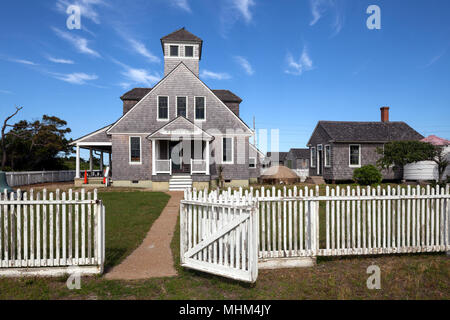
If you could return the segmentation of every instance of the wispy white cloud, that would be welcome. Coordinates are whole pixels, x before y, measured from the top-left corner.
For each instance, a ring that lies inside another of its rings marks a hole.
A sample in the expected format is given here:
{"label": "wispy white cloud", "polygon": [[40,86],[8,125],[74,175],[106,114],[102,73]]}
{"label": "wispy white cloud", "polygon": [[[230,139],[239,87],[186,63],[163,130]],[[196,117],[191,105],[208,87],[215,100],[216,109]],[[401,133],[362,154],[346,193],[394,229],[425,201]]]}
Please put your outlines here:
{"label": "wispy white cloud", "polygon": [[81,19],[86,18],[97,24],[100,24],[99,14],[97,10],[96,6],[109,6],[104,0],[69,0],[71,1],[65,0],[57,0],[56,5],[57,10],[65,15],[67,8],[71,5],[76,5],[80,7],[81,15]]}
{"label": "wispy white cloud", "polygon": [[242,16],[247,23],[251,21],[252,19],[251,6],[252,8],[255,4],[254,0],[232,0],[232,7],[236,9]]}
{"label": "wispy white cloud", "polygon": [[254,74],[254,70],[251,65],[247,59],[241,56],[236,56],[235,59],[237,63],[241,66],[248,75],[252,75]]}
{"label": "wispy white cloud", "polygon": [[72,44],[80,53],[87,54],[96,57],[101,57],[101,55],[96,51],[92,49],[88,46],[89,41],[86,39],[61,30],[57,28],[52,28],[53,30],[58,36]]}
{"label": "wispy white cloud", "polygon": [[206,79],[224,80],[231,79],[231,77],[229,74],[225,73],[218,73],[203,69],[200,74],[200,77]]}
{"label": "wispy white cloud", "polygon": [[147,49],[145,45],[142,42],[129,38],[127,39],[131,46],[134,51],[139,54],[146,58],[151,62],[160,62],[160,58],[156,56]]}
{"label": "wispy white cloud", "polygon": [[98,76],[94,74],[78,73],[60,74],[62,73],[51,73],[52,76],[57,79],[73,84],[82,85],[87,83],[87,81],[97,80]]}
{"label": "wispy white cloud", "polygon": [[332,36],[337,35],[342,30],[344,23],[344,18],[343,11],[341,3],[341,0],[310,0],[310,4],[312,19],[310,22],[310,26],[314,26],[327,12],[331,12],[333,17],[333,21],[331,27],[333,31]]}
{"label": "wispy white cloud", "polygon": [[178,8],[187,12],[191,13],[192,11],[189,4],[188,0],[169,0],[170,4]]}
{"label": "wispy white cloud", "polygon": [[28,60],[22,59],[8,59],[12,62],[28,65],[35,66],[39,65],[38,64]]}
{"label": "wispy white cloud", "polygon": [[122,67],[121,73],[125,78],[126,80],[119,83],[119,85],[125,88],[134,85],[140,85],[151,86],[160,80],[161,76],[156,72],[152,73],[147,70],[138,68],[134,68],[119,61],[115,59],[111,59],[113,62]]}
{"label": "wispy white cloud", "polygon": [[431,66],[441,59],[446,53],[447,50],[443,50],[442,52],[437,55],[436,55],[423,67],[426,68],[427,68]]}
{"label": "wispy white cloud", "polygon": [[287,62],[288,68],[284,71],[288,74],[297,75],[301,75],[303,72],[312,70],[313,68],[313,62],[308,53],[306,46],[305,46],[299,59],[295,60],[291,53],[288,53],[287,58]]}
{"label": "wispy white cloud", "polygon": [[0,93],[5,94],[12,94],[12,92],[7,90],[0,90]]}
{"label": "wispy white cloud", "polygon": [[57,58],[51,57],[53,56],[48,56],[47,59],[52,62],[54,63],[61,64],[74,64],[74,61],[67,59]]}

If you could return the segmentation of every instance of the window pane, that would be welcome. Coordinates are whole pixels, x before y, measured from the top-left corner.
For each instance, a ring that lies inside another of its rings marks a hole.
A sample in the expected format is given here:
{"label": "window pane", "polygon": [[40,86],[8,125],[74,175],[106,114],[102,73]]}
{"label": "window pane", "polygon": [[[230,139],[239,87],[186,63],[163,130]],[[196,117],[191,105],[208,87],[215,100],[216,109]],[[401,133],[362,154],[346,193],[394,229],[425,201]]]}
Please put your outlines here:
{"label": "window pane", "polygon": [[177,46],[170,46],[170,56],[176,56],[176,58],[179,54],[178,53],[179,47]]}
{"label": "window pane", "polygon": [[254,158],[250,158],[249,161],[249,167],[251,168],[255,168],[256,166],[256,159]]}
{"label": "window pane", "polygon": [[204,97],[196,97],[195,100],[195,119],[204,120],[205,118],[205,101]]}
{"label": "window pane", "polygon": [[158,113],[158,119],[168,119],[168,97],[159,97],[158,102],[159,100]]}
{"label": "window pane", "polygon": [[140,138],[138,137],[131,137],[130,140],[130,150],[131,162],[140,162]]}
{"label": "window pane", "polygon": [[177,97],[177,117],[180,116],[186,117],[186,97]]}
{"label": "window pane", "polygon": [[359,156],[360,150],[359,146],[350,146],[350,164],[353,165],[359,165]]}
{"label": "window pane", "polygon": [[316,166],[316,150],[317,149],[313,148],[311,150],[311,166],[314,167]]}
{"label": "window pane", "polygon": [[185,56],[188,57],[193,57],[193,46],[185,46]]}
{"label": "window pane", "polygon": [[231,162],[232,160],[232,138],[223,138],[223,162]]}

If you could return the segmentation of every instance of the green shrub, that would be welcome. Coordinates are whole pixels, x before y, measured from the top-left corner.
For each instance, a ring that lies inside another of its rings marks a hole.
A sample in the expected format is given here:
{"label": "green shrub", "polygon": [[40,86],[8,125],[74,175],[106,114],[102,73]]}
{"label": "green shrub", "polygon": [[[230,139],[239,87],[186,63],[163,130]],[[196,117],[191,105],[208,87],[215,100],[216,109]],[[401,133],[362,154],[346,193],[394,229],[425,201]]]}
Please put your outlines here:
{"label": "green shrub", "polygon": [[373,165],[367,165],[360,168],[354,170],[353,176],[353,180],[360,185],[370,185],[374,184],[381,183],[382,179],[382,175],[380,171]]}

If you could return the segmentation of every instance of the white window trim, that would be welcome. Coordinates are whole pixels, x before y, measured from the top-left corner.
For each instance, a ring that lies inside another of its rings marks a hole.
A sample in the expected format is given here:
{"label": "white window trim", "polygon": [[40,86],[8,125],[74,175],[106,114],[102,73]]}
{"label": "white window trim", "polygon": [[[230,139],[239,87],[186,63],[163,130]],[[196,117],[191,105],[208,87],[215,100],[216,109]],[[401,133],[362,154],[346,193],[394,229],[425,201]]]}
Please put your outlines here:
{"label": "white window trim", "polygon": [[176,117],[180,116],[178,114],[178,98],[185,97],[186,99],[186,119],[188,119],[188,96],[176,96]]}
{"label": "white window trim", "polygon": [[[157,98],[157,121],[164,122],[165,122],[169,121],[170,117],[170,97],[168,96],[162,95],[158,95]],[[167,97],[167,106],[168,110],[167,115],[169,117],[165,118],[160,118],[159,115],[159,101],[160,97]]]}
{"label": "white window trim", "polygon": [[[204,96],[194,96],[194,121],[201,122],[207,121],[206,120],[207,116],[206,109],[206,97]],[[197,119],[196,110],[196,98],[200,98],[200,97],[204,98],[204,119]]]}
{"label": "white window trim", "polygon": [[[224,164],[234,164],[234,137],[226,136],[222,136],[221,146],[222,150],[222,154],[221,163]],[[231,139],[231,147],[232,145],[231,152],[231,161],[225,161],[223,160],[224,154],[224,145],[223,143],[224,139]]]}
{"label": "white window trim", "polygon": [[[249,157],[249,168],[252,169],[256,169],[257,167],[257,158],[255,157]],[[255,167],[250,167],[250,159],[254,159],[255,163]]]}
{"label": "white window trim", "polygon": [[[361,145],[359,144],[350,144],[349,147],[349,167],[353,168],[357,168],[361,167]],[[353,146],[358,146],[359,150],[359,164],[357,165],[352,165],[351,162],[351,147]]]}
{"label": "white window trim", "polygon": [[[330,168],[331,167],[331,145],[325,145],[324,148],[324,167]],[[330,159],[328,159],[326,150],[327,148],[328,147],[330,151],[330,157],[329,157]],[[329,163],[327,166],[327,159]]]}
{"label": "white window trim", "polygon": [[[195,58],[195,46],[193,45],[184,45],[184,58]],[[193,51],[193,56],[191,57],[186,56],[186,47],[192,47]]]}
{"label": "white window trim", "polygon": [[[129,136],[129,164],[132,165],[142,165],[142,140],[141,136]],[[140,160],[139,162],[135,162],[131,161],[131,138],[139,138],[140,152]]]}
{"label": "white window trim", "polygon": [[[321,166],[322,164],[320,163],[319,152],[320,151],[322,151],[322,155],[323,153],[323,146],[324,145],[321,144],[317,145],[316,161],[317,161],[316,165],[317,171],[317,175],[319,175],[319,170],[320,172]],[[324,160],[323,158],[322,156],[322,160]],[[323,172],[322,173],[323,175]]]}
{"label": "white window trim", "polygon": [[[168,47],[168,57],[175,58],[180,58],[181,56],[180,47],[182,47],[178,44],[169,44]],[[176,56],[171,55],[171,47],[174,46],[178,47],[178,55]]]}
{"label": "white window trim", "polygon": [[[313,161],[313,154],[315,154],[316,152],[316,147],[311,147],[310,154],[310,164],[311,168],[316,168],[316,161]],[[317,158],[317,153],[316,155]]]}

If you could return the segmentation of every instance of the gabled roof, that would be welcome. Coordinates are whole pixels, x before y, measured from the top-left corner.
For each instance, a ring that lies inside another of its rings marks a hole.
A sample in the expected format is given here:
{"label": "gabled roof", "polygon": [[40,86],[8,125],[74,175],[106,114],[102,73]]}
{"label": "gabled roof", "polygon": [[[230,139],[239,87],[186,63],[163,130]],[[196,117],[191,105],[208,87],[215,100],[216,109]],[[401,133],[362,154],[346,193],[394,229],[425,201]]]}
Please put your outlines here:
{"label": "gabled roof", "polygon": [[[148,94],[152,89],[153,88],[134,88],[121,96],[121,100],[131,100],[138,101],[140,100]],[[223,89],[219,90],[212,90],[215,95],[223,102],[234,102],[241,103],[242,99],[232,92],[228,90],[224,90]]]}
{"label": "gabled roof", "polygon": [[332,141],[337,142],[380,142],[397,141],[420,140],[424,137],[404,122],[355,122],[333,121],[319,121],[316,129],[320,126],[328,135]]}
{"label": "gabled roof", "polygon": [[309,149],[303,148],[293,148],[291,149],[290,149],[289,153],[292,154],[295,159],[309,159],[310,153]]}
{"label": "gabled roof", "polygon": [[259,150],[254,144],[250,143],[249,142],[249,146],[255,150],[260,156],[264,158],[266,157],[264,153]]}
{"label": "gabled roof", "polygon": [[173,138],[182,139],[198,139],[211,141],[213,138],[211,135],[201,129],[201,128],[182,116],[179,116],[151,134],[146,138],[151,139],[169,139]]}
{"label": "gabled roof", "polygon": [[174,41],[193,42],[202,43],[203,40],[193,34],[185,29],[185,27],[182,28],[171,33],[161,38],[161,41]]}
{"label": "gabled roof", "polygon": [[421,140],[422,142],[426,142],[432,144],[436,146],[446,146],[450,145],[450,140],[449,140],[435,136],[436,135],[431,135]]}
{"label": "gabled roof", "polygon": [[288,154],[288,152],[268,152],[266,156],[274,160],[277,159],[280,161],[284,161],[286,158]]}

